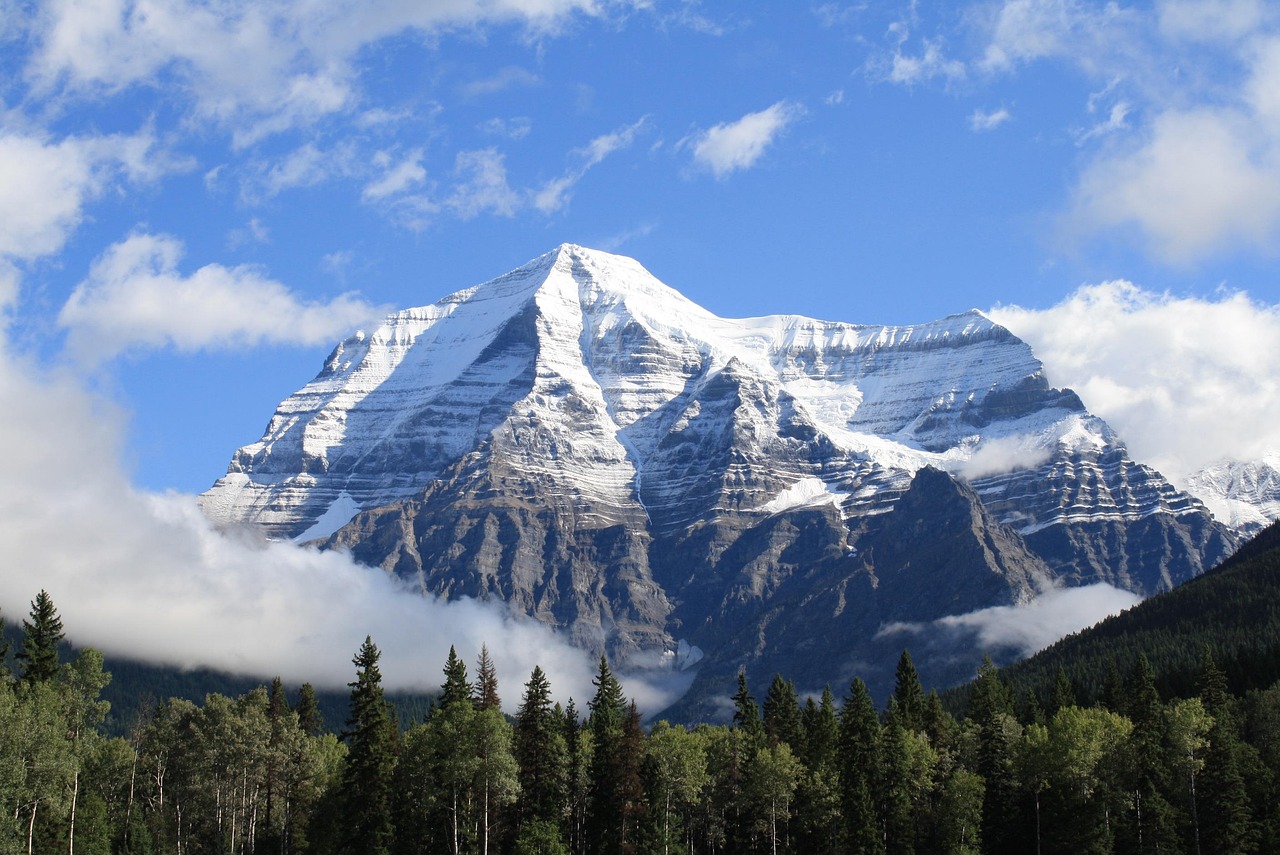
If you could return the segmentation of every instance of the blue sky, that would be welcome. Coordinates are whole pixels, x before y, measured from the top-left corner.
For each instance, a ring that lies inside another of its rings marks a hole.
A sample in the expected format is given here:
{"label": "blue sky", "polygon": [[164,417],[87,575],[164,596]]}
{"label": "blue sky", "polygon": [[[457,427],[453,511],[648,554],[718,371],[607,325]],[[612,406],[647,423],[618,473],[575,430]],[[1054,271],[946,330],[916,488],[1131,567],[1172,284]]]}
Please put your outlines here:
{"label": "blue sky", "polygon": [[1261,0],[766,3],[683,0],[85,0],[70,3],[0,0],[0,303],[5,313],[0,391],[6,412],[33,409],[45,418],[7,427],[5,442],[29,450],[33,477],[71,482],[102,466],[104,494],[125,489],[138,502],[201,492],[223,472],[234,448],[257,439],[277,403],[313,376],[333,343],[387,309],[419,305],[498,275],[566,240],[632,256],[693,300],[726,317],[788,312],[861,323],[918,323],[974,307],[990,311],[1034,345],[1055,384],[1072,386],[1128,439],[1135,454],[1178,477],[1222,455],[1252,459],[1280,444],[1280,10]]}
{"label": "blue sky", "polygon": [[[349,3],[78,2],[4,5],[1,256],[10,272],[10,339],[49,362],[71,361],[132,415],[128,455],[140,486],[198,492],[217,477],[234,447],[256,438],[276,402],[311,377],[331,343],[384,309],[429,303],[448,292],[495,276],[565,240],[630,255],[697,302],[729,317],[787,312],[865,323],[919,323],[956,311],[1012,304],[1047,311],[1085,286],[1126,279],[1147,294],[1214,300],[1239,291],[1274,316],[1280,201],[1280,20],[1264,3],[1245,0],[1127,4],[1032,0],[963,4],[534,0]],[[275,288],[271,304],[246,296]]]}

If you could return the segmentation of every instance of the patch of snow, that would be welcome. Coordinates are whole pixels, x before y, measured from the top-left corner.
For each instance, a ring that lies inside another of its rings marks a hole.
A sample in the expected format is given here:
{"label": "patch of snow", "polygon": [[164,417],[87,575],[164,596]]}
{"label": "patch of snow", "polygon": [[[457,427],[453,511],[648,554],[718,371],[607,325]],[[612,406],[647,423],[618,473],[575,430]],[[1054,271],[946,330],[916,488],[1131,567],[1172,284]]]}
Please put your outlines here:
{"label": "patch of snow", "polygon": [[352,519],[361,509],[359,505],[349,493],[343,491],[329,506],[310,528],[293,539],[298,543],[321,538],[327,538]]}
{"label": "patch of snow", "polygon": [[830,503],[839,508],[841,503],[851,495],[835,491],[831,486],[816,476],[805,476],[780,493],[767,503],[758,509],[765,513],[773,514],[799,507],[815,506]]}

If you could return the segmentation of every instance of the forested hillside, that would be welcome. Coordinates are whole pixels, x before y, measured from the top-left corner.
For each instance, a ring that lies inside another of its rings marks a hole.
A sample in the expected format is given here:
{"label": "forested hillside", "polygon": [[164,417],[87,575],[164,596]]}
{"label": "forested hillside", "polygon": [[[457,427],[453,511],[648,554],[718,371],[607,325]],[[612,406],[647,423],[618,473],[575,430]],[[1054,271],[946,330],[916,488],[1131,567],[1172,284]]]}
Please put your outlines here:
{"label": "forested hillside", "polygon": [[472,681],[464,661],[450,652],[438,701],[423,721],[400,727],[381,687],[378,649],[370,638],[355,655],[348,716],[341,737],[323,731],[309,686],[291,708],[280,680],[233,698],[211,693],[200,705],[179,698],[161,703],[125,737],[106,737],[96,729],[108,712],[100,694],[110,678],[93,649],[60,664],[57,651],[63,628],[50,599],[41,591],[24,623],[14,673],[0,681],[0,852],[196,853],[519,853],[881,853],[1280,852],[1280,684],[1236,698],[1212,658],[1202,658],[1194,696],[1162,701],[1151,664],[1144,656],[1096,705],[1080,706],[1069,679],[1059,680],[1046,705],[1017,706],[1012,688],[988,662],[972,687],[965,718],[958,720],[922,689],[909,654],[903,652],[888,709],[878,712],[862,680],[853,680],[840,703],[830,689],[819,698],[798,698],[791,682],[777,675],[759,704],[742,676],[732,696],[733,724],[720,726],[645,725],[603,658],[586,709],[552,702],[552,687],[538,667],[523,687],[514,718],[503,714],[493,661],[483,649]]}

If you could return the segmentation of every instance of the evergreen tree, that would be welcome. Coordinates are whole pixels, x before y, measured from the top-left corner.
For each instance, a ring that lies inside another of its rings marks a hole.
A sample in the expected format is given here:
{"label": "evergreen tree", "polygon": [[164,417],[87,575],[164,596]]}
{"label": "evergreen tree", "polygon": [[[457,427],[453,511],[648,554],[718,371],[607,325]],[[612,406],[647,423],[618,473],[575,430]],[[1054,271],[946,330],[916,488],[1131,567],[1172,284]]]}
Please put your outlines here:
{"label": "evergreen tree", "polygon": [[884,835],[877,808],[878,773],[881,763],[881,727],[871,695],[861,678],[853,680],[840,715],[840,747],[838,776],[846,845],[852,855],[877,855],[884,852]]}
{"label": "evergreen tree", "polygon": [[733,717],[733,724],[742,731],[750,747],[750,753],[754,753],[755,748],[761,744],[764,738],[764,731],[755,697],[750,694],[747,683],[745,669],[740,669],[738,673],[738,683],[737,690],[732,697],[735,709]]}
{"label": "evergreen tree", "polygon": [[356,680],[351,683],[351,712],[347,724],[348,756],[341,787],[344,817],[342,840],[338,851],[345,855],[387,855],[393,836],[391,813],[392,777],[395,764],[395,725],[382,688],[378,661],[381,654],[369,636],[352,661],[358,670]]}
{"label": "evergreen tree", "polygon": [[763,725],[766,736],[770,744],[786,743],[791,746],[794,753],[801,753],[803,749],[803,733],[801,721],[801,713],[794,685],[791,681],[783,679],[780,674],[776,674],[766,695],[763,707]]}
{"label": "evergreen tree", "polygon": [[895,675],[895,687],[893,698],[896,703],[900,723],[907,729],[920,732],[924,732],[925,697],[918,673],[908,650],[904,649],[897,664]]}
{"label": "evergreen tree", "polygon": [[618,805],[620,813],[620,823],[617,851],[621,853],[635,853],[639,845],[640,829],[648,810],[642,768],[645,757],[645,735],[640,714],[633,699],[624,718],[616,770]]}
{"label": "evergreen tree", "polygon": [[477,664],[477,681],[475,687],[475,703],[478,710],[499,710],[501,705],[495,668],[486,645],[483,644]]}
{"label": "evergreen tree", "polygon": [[10,644],[5,633],[5,621],[1,613],[0,615],[0,689],[4,688],[7,684],[11,675],[7,660]]}
{"label": "evergreen tree", "polygon": [[624,757],[624,729],[628,716],[620,684],[610,669],[606,657],[602,655],[597,676],[593,682],[597,691],[589,704],[590,714],[588,728],[592,738],[592,752],[590,766],[589,800],[586,835],[592,851],[609,855],[622,851],[624,824],[624,803],[623,780],[625,766],[629,759]]}
{"label": "evergreen tree", "polygon": [[307,682],[300,687],[296,711],[298,718],[298,724],[303,733],[309,736],[318,737],[324,729],[314,688],[311,683]]}
{"label": "evergreen tree", "polygon": [[1050,702],[1049,714],[1051,715],[1061,709],[1067,707],[1076,706],[1077,701],[1075,689],[1063,668],[1059,666]]}
{"label": "evergreen tree", "polygon": [[1200,843],[1204,852],[1248,853],[1256,851],[1260,832],[1253,820],[1253,809],[1240,768],[1240,756],[1243,750],[1238,733],[1238,720],[1225,675],[1218,667],[1208,647],[1203,652],[1200,685],[1200,699],[1212,719],[1201,782],[1199,809]]}
{"label": "evergreen tree", "polygon": [[455,703],[465,701],[472,702],[472,687],[468,680],[465,662],[457,656],[455,648],[451,646],[444,670],[445,680],[439,702],[440,708],[446,708]]}
{"label": "evergreen tree", "polygon": [[41,590],[31,604],[30,619],[23,622],[24,636],[21,650],[17,653],[17,658],[23,665],[23,679],[28,685],[51,680],[59,671],[58,645],[63,639],[63,626],[52,599],[45,590]]}
{"label": "evergreen tree", "polygon": [[552,705],[549,682],[541,668],[534,666],[515,719],[513,752],[519,769],[518,775],[522,793],[519,803],[521,825],[542,820],[558,823],[566,806],[569,769],[569,751],[563,732],[563,724]]}
{"label": "evergreen tree", "polygon": [[1021,825],[1022,808],[1014,772],[1015,747],[1021,735],[1021,729],[1013,713],[1012,691],[1001,679],[989,655],[980,666],[970,699],[969,719],[977,726],[977,773],[984,779],[981,838],[988,851],[996,855],[1026,852]]}

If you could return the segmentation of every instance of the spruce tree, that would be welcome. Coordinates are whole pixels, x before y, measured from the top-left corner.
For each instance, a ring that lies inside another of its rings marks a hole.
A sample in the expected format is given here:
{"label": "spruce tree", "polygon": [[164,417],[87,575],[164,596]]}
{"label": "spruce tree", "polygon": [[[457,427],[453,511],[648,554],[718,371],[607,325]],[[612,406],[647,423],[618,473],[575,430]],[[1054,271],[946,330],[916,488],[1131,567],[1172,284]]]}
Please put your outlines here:
{"label": "spruce tree", "polygon": [[314,688],[310,682],[301,685],[296,710],[300,729],[308,736],[317,737],[324,731],[323,722]]}
{"label": "spruce tree", "polygon": [[732,697],[735,710],[733,717],[733,725],[742,731],[747,743],[747,756],[753,756],[756,749],[763,744],[764,732],[755,698],[750,694],[747,683],[745,669],[739,669],[737,690]]}
{"label": "spruce tree", "polygon": [[924,732],[925,695],[915,666],[908,650],[904,649],[896,668],[894,698],[902,725],[907,729],[920,732]]}
{"label": "spruce tree", "polygon": [[31,604],[30,621],[23,621],[24,637],[21,650],[17,654],[18,659],[23,665],[23,680],[29,685],[51,680],[58,672],[60,666],[58,647],[63,638],[63,626],[52,599],[46,591],[41,590]]}
{"label": "spruce tree", "polygon": [[498,683],[495,668],[486,645],[483,643],[477,665],[477,679],[475,687],[475,703],[478,710],[500,709],[501,701],[498,692]]}
{"label": "spruce tree", "polygon": [[838,770],[846,850],[854,855],[878,855],[885,851],[883,829],[876,806],[878,773],[881,763],[881,727],[871,695],[864,682],[860,678],[853,680],[840,715],[840,764]]}
{"label": "spruce tree", "polygon": [[803,732],[801,722],[801,713],[794,684],[776,673],[766,696],[763,707],[763,725],[766,736],[771,746],[783,742],[791,746],[796,755],[803,752]]}
{"label": "spruce tree", "polygon": [[451,646],[444,670],[445,680],[439,702],[440,708],[446,708],[455,703],[465,702],[472,703],[472,687],[467,678],[467,669],[464,661],[458,657],[455,648]]}
{"label": "spruce tree", "polygon": [[518,804],[521,824],[542,820],[558,822],[563,814],[567,796],[569,764],[568,748],[563,732],[563,724],[552,705],[549,682],[541,668],[535,665],[515,717],[513,751],[519,769],[518,774],[522,794]]}
{"label": "spruce tree", "polygon": [[1014,771],[1014,748],[1020,735],[1020,728],[1013,712],[1012,691],[1002,680],[992,660],[987,656],[980,667],[970,699],[969,717],[978,728],[977,773],[986,781],[983,798],[981,839],[987,851],[997,855],[1026,852],[1020,827],[1021,808]]}
{"label": "spruce tree", "polygon": [[391,812],[392,780],[395,763],[395,726],[381,684],[381,675],[377,664],[381,653],[368,636],[353,661],[357,669],[356,681],[349,683],[351,711],[346,734],[349,750],[341,788],[344,821],[340,852],[344,855],[387,855],[393,836]]}
{"label": "spruce tree", "polygon": [[606,657],[601,655],[598,676],[593,682],[597,690],[589,705],[590,713],[588,727],[592,737],[592,752],[589,777],[589,800],[586,835],[590,848],[601,853],[619,852],[623,829],[623,740],[627,711],[620,684],[610,669]]}

